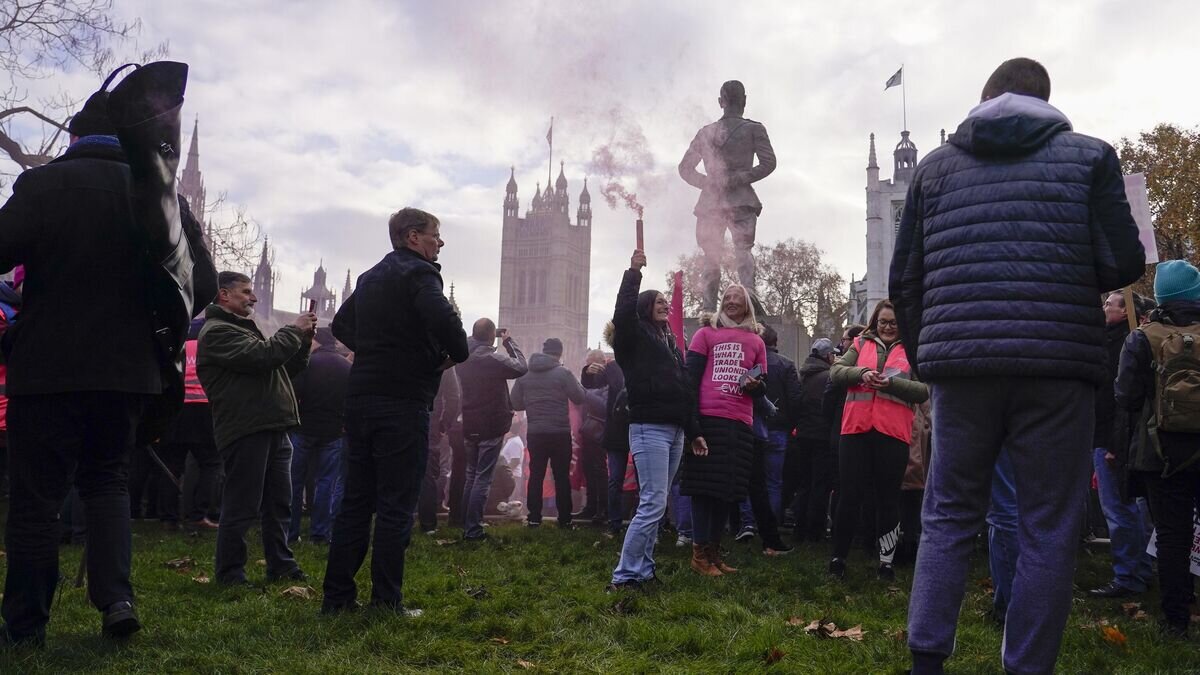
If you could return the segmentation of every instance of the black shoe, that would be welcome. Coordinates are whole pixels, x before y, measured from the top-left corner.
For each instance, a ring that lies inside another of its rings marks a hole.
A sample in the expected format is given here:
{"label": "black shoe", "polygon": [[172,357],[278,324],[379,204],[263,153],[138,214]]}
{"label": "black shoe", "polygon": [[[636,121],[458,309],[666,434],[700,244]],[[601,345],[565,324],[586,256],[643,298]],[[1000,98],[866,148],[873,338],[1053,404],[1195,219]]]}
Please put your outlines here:
{"label": "black shoe", "polygon": [[268,572],[266,575],[266,583],[273,583],[284,580],[307,581],[308,579],[307,575],[298,567],[291,571],[283,574],[275,574]]}
{"label": "black shoe", "polygon": [[121,601],[112,604],[103,611],[102,620],[102,634],[107,637],[118,638],[127,637],[140,630],[141,626],[132,603],[128,601]]}
{"label": "black shoe", "polygon": [[880,581],[890,582],[895,581],[895,572],[893,564],[881,563],[878,569],[877,576]]}
{"label": "black shoe", "polygon": [[589,520],[596,517],[597,513],[595,509],[591,507],[585,507],[585,508],[577,512],[571,514],[571,520]]}
{"label": "black shoe", "polygon": [[358,601],[354,600],[346,602],[332,602],[326,599],[322,604],[320,615],[332,615],[355,612],[361,609],[362,605]]}
{"label": "black shoe", "polygon": [[6,627],[0,627],[0,652],[14,649],[31,648],[42,648],[45,644],[45,637],[44,633],[37,633],[31,636],[17,637],[10,634]]}
{"label": "black shoe", "polygon": [[846,564],[844,560],[839,558],[834,558],[829,561],[828,570],[829,575],[839,580],[844,579],[846,571]]}
{"label": "black shoe", "polygon": [[641,584],[635,580],[628,580],[628,581],[608,583],[605,588],[605,592],[609,594],[624,591],[637,591],[641,590]]}
{"label": "black shoe", "polygon": [[764,545],[763,550],[764,555],[771,557],[786,555],[794,551],[794,547],[787,545],[781,541],[771,545]]}
{"label": "black shoe", "polygon": [[756,536],[756,532],[755,528],[747,526],[748,527],[742,527],[739,532],[735,535],[734,540],[739,542],[748,541],[752,539]]}
{"label": "black shoe", "polygon": [[1089,590],[1088,595],[1094,598],[1103,598],[1107,599],[1120,598],[1138,595],[1138,592],[1123,586],[1116,581],[1113,581],[1101,587]]}
{"label": "black shoe", "polygon": [[475,536],[464,536],[462,541],[469,542],[480,542],[485,541],[489,539],[489,535],[485,533]]}
{"label": "black shoe", "polygon": [[540,520],[535,521],[533,520],[527,520],[526,526],[530,528],[538,528],[541,524]]}

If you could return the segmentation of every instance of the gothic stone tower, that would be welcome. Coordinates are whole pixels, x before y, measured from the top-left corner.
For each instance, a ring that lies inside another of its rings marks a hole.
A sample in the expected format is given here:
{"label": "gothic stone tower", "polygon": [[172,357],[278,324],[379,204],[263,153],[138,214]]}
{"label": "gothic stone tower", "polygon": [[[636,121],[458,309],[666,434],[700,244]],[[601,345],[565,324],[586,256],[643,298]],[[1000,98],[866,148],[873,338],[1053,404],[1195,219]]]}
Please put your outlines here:
{"label": "gothic stone tower", "polygon": [[178,184],[179,193],[186,199],[189,208],[200,224],[206,238],[206,243],[211,247],[211,238],[206,220],[205,207],[206,194],[202,174],[199,167],[198,136],[198,117],[195,121],[189,151]]}
{"label": "gothic stone tower", "polygon": [[260,261],[253,276],[252,289],[258,301],[255,311],[257,315],[269,320],[273,313],[273,295],[277,279],[273,272],[272,256],[269,250],[269,241],[264,238],[263,246]]}
{"label": "gothic stone tower", "polygon": [[874,133],[870,134],[869,159],[867,169],[866,204],[867,274],[863,279],[851,283],[848,322],[866,324],[877,303],[888,298],[888,276],[897,234],[909,184],[915,171],[918,158],[917,148],[910,139],[910,131],[901,131],[901,138],[894,151],[894,168],[892,178],[884,181],[879,178],[880,167],[877,162]]}
{"label": "gothic stone tower", "polygon": [[587,351],[588,316],[590,279],[591,214],[590,195],[585,184],[579,198],[576,222],[572,224],[569,212],[568,184],[560,163],[560,173],[554,185],[542,192],[539,184],[531,205],[522,219],[518,214],[520,208],[515,177],[510,175],[503,206],[503,220],[498,327],[507,328],[527,355],[540,351],[545,340],[552,337],[562,340],[564,347],[563,364],[574,373],[581,367]]}

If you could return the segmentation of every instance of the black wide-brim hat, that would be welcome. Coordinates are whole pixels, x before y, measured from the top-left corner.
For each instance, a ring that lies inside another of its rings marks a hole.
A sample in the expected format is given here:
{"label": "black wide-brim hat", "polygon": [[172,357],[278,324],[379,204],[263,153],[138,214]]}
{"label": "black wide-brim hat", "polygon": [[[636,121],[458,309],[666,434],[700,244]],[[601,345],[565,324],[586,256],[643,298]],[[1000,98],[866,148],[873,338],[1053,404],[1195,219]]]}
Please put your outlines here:
{"label": "black wide-brim hat", "polygon": [[169,61],[158,61],[141,66],[122,80],[108,95],[107,110],[113,125],[118,129],[131,127],[181,107],[184,99],[188,73],[188,64]]}

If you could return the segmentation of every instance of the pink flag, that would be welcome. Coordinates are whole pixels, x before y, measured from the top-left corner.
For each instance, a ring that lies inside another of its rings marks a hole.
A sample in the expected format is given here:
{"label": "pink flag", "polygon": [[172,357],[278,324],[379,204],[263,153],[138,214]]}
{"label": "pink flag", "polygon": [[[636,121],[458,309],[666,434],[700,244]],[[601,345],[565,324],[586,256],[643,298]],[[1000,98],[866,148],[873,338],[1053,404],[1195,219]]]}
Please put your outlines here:
{"label": "pink flag", "polygon": [[683,323],[683,274],[680,270],[673,274],[673,286],[671,298],[671,307],[668,319],[669,325],[675,337],[680,352],[686,353],[686,347]]}

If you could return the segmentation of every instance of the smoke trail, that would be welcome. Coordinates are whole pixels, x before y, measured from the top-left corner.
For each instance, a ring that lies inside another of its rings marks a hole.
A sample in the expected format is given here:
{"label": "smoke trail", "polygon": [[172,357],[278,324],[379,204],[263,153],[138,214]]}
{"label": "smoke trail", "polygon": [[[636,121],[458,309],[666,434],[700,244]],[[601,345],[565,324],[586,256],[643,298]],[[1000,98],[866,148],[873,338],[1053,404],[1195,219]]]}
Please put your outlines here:
{"label": "smoke trail", "polygon": [[594,149],[588,167],[589,173],[598,177],[601,184],[601,193],[609,207],[615,209],[621,204],[633,211],[641,218],[645,207],[639,200],[636,192],[627,187],[631,181],[635,183],[652,173],[655,163],[653,155],[648,149],[648,142],[639,124],[626,118],[618,106],[608,112],[614,126],[607,142]]}

